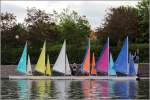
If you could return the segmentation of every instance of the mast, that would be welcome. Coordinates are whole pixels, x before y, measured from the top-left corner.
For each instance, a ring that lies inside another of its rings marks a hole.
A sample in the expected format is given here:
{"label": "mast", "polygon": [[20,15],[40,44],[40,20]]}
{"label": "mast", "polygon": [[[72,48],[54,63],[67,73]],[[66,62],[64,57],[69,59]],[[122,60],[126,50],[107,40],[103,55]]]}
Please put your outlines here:
{"label": "mast", "polygon": [[128,35],[127,37],[127,74],[129,74],[129,70],[128,57]]}
{"label": "mast", "polygon": [[110,62],[109,59],[109,54],[110,50],[109,45],[109,36],[108,38],[108,64],[107,71],[107,75],[110,75],[108,73],[110,65],[109,67],[110,64],[109,63]]}
{"label": "mast", "polygon": [[[89,77],[91,75],[90,64],[89,65]],[[89,50],[90,48],[90,37],[88,42],[89,44]]]}
{"label": "mast", "polygon": [[66,75],[66,39],[65,41],[65,77]]}

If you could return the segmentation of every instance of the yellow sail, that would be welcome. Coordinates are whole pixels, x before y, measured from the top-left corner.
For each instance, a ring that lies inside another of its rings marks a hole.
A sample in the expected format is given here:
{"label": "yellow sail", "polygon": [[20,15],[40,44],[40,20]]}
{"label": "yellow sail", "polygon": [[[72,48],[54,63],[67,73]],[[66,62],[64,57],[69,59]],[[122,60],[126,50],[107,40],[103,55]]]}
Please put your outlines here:
{"label": "yellow sail", "polygon": [[35,68],[35,70],[41,73],[45,74],[46,67],[45,66],[45,55],[46,49],[45,51],[46,47],[46,41],[45,41],[43,46],[42,51],[39,58]]}
{"label": "yellow sail", "polygon": [[49,56],[47,58],[47,62],[46,71],[46,75],[51,76],[51,69],[50,65]]}

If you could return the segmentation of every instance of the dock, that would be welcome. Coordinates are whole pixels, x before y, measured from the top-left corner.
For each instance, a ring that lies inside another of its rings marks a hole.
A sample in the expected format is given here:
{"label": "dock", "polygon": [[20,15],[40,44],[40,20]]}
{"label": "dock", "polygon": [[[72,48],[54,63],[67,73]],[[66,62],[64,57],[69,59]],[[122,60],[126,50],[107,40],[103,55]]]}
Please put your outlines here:
{"label": "dock", "polygon": [[9,76],[9,79],[12,80],[90,80],[94,79],[99,80],[135,80],[139,77],[133,76],[122,76],[124,77],[120,76],[122,77],[114,76]]}

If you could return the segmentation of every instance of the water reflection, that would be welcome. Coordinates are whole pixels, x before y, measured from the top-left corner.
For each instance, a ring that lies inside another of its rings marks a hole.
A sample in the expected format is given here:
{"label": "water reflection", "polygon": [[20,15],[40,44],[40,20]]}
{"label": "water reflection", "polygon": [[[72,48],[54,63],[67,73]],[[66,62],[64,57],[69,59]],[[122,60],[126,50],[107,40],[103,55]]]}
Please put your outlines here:
{"label": "water reflection", "polygon": [[59,100],[66,100],[67,96],[69,89],[68,91],[70,84],[70,80],[56,80],[54,81],[53,81],[55,85],[56,89],[57,94],[56,92],[57,98]]}
{"label": "water reflection", "polygon": [[19,99],[29,99],[29,95],[32,93],[30,92],[32,83],[31,81],[23,80],[19,80],[17,83],[18,89],[18,93]]}
{"label": "water reflection", "polygon": [[[116,98],[121,99],[135,99],[140,98],[140,96],[148,98],[148,92],[144,92],[144,93],[141,91],[149,91],[146,89],[148,89],[145,85],[147,84],[148,86],[148,81],[144,82],[140,82],[132,80],[125,81],[105,80],[81,80],[83,81],[75,80],[30,80],[17,80],[15,81],[5,80],[3,81],[2,82],[2,99],[11,99],[9,98],[15,99],[19,99],[26,100],[33,99],[37,100],[50,99],[64,100],[71,99],[88,99],[92,100],[103,99],[107,100]],[[146,87],[142,88],[142,85]]]}

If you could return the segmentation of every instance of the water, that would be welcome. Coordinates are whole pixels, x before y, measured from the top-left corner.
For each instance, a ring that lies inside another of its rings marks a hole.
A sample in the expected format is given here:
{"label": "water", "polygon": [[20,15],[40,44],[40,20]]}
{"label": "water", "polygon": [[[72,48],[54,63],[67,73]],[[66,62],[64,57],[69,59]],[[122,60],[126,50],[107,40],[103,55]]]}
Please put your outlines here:
{"label": "water", "polygon": [[64,100],[77,99],[91,100],[104,99],[106,100],[118,98],[121,99],[148,99],[149,91],[149,80],[144,80],[136,81],[132,80],[128,81],[124,81],[106,80],[81,80],[83,81],[75,80],[52,80],[54,81],[48,80],[2,80],[1,89],[1,98],[4,99],[13,99],[26,100],[33,99],[37,100],[50,99]]}

